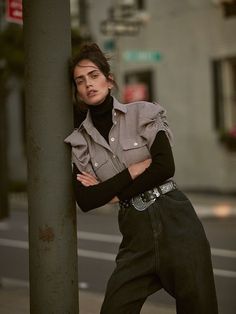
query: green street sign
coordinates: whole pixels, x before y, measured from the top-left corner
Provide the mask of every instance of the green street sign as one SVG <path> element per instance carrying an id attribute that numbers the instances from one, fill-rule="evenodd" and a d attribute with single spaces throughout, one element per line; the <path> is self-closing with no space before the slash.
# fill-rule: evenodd
<path id="1" fill-rule="evenodd" d="M 107 39 L 109 40 L 105 40 L 103 44 L 103 46 L 105 50 L 106 51 L 110 51 L 110 52 L 115 50 L 116 48 L 116 44 L 114 40 L 112 39 Z"/>
<path id="2" fill-rule="evenodd" d="M 123 54 L 123 58 L 125 61 L 132 62 L 159 62 L 162 58 L 162 56 L 160 52 L 156 51 L 143 51 L 134 50 L 130 51 L 125 51 Z"/>

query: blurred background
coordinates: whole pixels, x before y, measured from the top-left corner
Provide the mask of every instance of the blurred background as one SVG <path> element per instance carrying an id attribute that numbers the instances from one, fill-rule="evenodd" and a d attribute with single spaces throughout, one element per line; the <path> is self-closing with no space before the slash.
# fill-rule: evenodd
<path id="1" fill-rule="evenodd" d="M 160 102 L 167 110 L 169 121 L 175 136 L 174 150 L 177 167 L 176 180 L 184 189 L 208 192 L 236 193 L 236 47 L 235 34 L 236 26 L 235 1 L 205 0 L 158 1 L 150 0 L 97 1 L 93 0 L 71 0 L 71 19 L 73 48 L 76 52 L 81 41 L 94 40 L 111 56 L 112 68 L 119 85 L 119 100 L 126 102 L 142 99 Z M 27 175 L 26 170 L 25 128 L 24 111 L 24 84 L 23 75 L 24 61 L 22 27 L 21 21 L 13 9 L 9 12 L 15 16 L 6 17 L 6 8 L 7 2 L 15 4 L 21 1 L 9 1 L 1 0 L 0 56 L 1 142 L 1 179 L 8 168 L 9 190 L 21 190 L 25 188 Z"/>
<path id="2" fill-rule="evenodd" d="M 139 100 L 155 101 L 163 105 L 167 111 L 169 121 L 175 139 L 173 148 L 176 166 L 175 178 L 179 186 L 191 196 L 199 208 L 198 212 L 206 227 L 209 236 L 215 247 L 225 251 L 214 251 L 216 264 L 226 255 L 230 256 L 221 268 L 228 271 L 229 282 L 217 282 L 222 298 L 222 313 L 235 313 L 235 298 L 228 299 L 222 291 L 236 289 L 236 274 L 235 219 L 234 215 L 236 192 L 236 25 L 236 0 L 230 0 L 98 0 L 70 0 L 71 9 L 72 51 L 74 55 L 83 41 L 95 41 L 111 58 L 112 69 L 119 86 L 119 90 L 116 95 L 123 103 Z M 2 232 L 7 229 L 4 218 L 8 216 L 11 207 L 11 216 L 15 218 L 13 209 L 26 208 L 27 164 L 25 127 L 24 78 L 24 59 L 22 13 L 22 0 L 0 0 L 0 189 L 0 215 Z M 81 213 L 81 228 L 92 228 L 89 232 L 94 232 L 97 227 L 97 222 L 89 223 Z M 21 210 L 22 216 L 18 217 L 19 224 L 27 224 L 27 214 Z M 88 229 L 81 234 L 84 241 L 88 241 Z M 88 283 L 82 282 L 81 287 L 87 288 Z M 105 226 L 105 230 L 108 234 L 113 231 Z M 104 286 L 97 289 L 102 293 Z M 106 274 L 100 281 L 105 282 Z M 25 278 L 17 278 L 27 281 L 27 273 Z M 0 268 L 7 267 L 0 263 Z M 2 253 L 0 259 L 3 264 Z M 165 296 L 161 301 L 165 302 Z"/>

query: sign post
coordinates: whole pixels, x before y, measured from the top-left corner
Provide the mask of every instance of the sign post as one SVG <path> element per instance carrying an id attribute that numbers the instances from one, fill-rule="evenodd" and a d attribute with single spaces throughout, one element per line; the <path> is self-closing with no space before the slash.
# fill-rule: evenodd
<path id="1" fill-rule="evenodd" d="M 108 11 L 108 15 L 107 19 L 102 21 L 100 25 L 100 31 L 105 35 L 112 36 L 114 41 L 112 46 L 115 46 L 116 50 L 116 65 L 114 70 L 119 86 L 120 74 L 120 61 L 121 57 L 119 45 L 119 38 L 122 36 L 134 36 L 138 35 L 141 27 L 144 23 L 144 21 L 141 17 L 138 11 L 136 6 L 133 1 L 116 1 L 114 5 L 110 7 Z"/>

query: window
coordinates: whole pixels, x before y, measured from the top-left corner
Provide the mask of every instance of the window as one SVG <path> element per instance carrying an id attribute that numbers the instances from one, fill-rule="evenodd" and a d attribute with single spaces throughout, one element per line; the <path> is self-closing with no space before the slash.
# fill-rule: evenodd
<path id="1" fill-rule="evenodd" d="M 146 70 L 144 71 L 133 71 L 125 74 L 124 78 L 125 84 L 123 92 L 123 100 L 125 103 L 130 102 L 142 100 L 151 101 L 153 100 L 153 92 L 152 88 L 153 80 L 153 72 L 150 70 Z"/>
<path id="2" fill-rule="evenodd" d="M 227 17 L 231 17 L 236 16 L 236 1 L 234 0 L 230 2 L 224 2 L 222 5 L 224 15 L 227 19 Z"/>
<path id="3" fill-rule="evenodd" d="M 147 1 L 143 0 L 136 0 L 137 9 L 140 10 L 145 10 L 146 9 L 145 6 L 145 2 Z"/>
<path id="4" fill-rule="evenodd" d="M 224 59 L 218 60 L 214 60 L 212 65 L 213 73 L 214 111 L 214 123 L 215 127 L 219 134 L 221 139 L 226 140 L 230 139 L 234 141 L 236 146 L 236 57 L 230 57 Z"/>

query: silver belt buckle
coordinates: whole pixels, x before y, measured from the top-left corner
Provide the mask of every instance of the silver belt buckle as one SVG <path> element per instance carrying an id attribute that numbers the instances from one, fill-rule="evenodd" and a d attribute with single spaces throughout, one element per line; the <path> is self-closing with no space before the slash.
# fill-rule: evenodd
<path id="1" fill-rule="evenodd" d="M 131 199 L 131 203 L 135 209 L 139 211 L 143 211 L 148 207 L 155 202 L 156 199 L 151 200 L 147 202 L 144 202 L 141 197 L 142 196 L 136 196 Z"/>
<path id="2" fill-rule="evenodd" d="M 156 187 L 153 189 L 153 194 L 158 198 L 160 195 L 160 193 Z"/>

